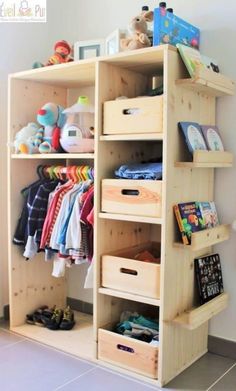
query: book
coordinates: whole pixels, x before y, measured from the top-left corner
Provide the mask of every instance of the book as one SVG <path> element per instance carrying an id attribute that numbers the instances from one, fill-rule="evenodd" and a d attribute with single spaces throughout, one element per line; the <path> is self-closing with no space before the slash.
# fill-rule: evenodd
<path id="1" fill-rule="evenodd" d="M 207 146 L 205 142 L 201 128 L 199 124 L 194 122 L 179 122 L 178 125 L 184 137 L 186 143 L 191 154 L 196 150 L 207 150 Z"/>
<path id="2" fill-rule="evenodd" d="M 215 126 L 205 125 L 201 125 L 202 132 L 207 146 L 209 150 L 214 151 L 224 151 L 224 148 L 221 137 L 220 136 L 218 128 Z"/>
<path id="3" fill-rule="evenodd" d="M 219 254 L 212 254 L 201 257 L 195 258 L 194 262 L 195 268 L 195 273 L 197 284 L 200 301 L 200 304 L 204 304 L 220 294 L 224 292 L 223 286 L 223 282 L 221 266 Z"/>
<path id="4" fill-rule="evenodd" d="M 212 201 L 213 202 L 199 202 L 199 206 L 200 210 L 206 229 L 215 227 L 215 226 L 219 225 L 219 222 L 217 213 L 215 205 L 216 204 Z"/>
<path id="5" fill-rule="evenodd" d="M 174 205 L 174 210 L 176 218 L 182 238 L 183 243 L 186 244 L 191 244 L 191 236 L 193 232 L 196 232 L 205 229 L 204 221 L 203 220 L 199 206 L 197 202 L 189 202 L 185 203 L 180 203 L 176 205 Z"/>
<path id="6" fill-rule="evenodd" d="M 181 57 L 190 75 L 193 79 L 196 75 L 197 66 L 198 67 L 202 67 L 206 69 L 208 69 L 217 73 L 219 73 L 219 69 L 218 65 L 216 61 L 208 57 L 201 54 L 197 49 L 178 43 L 179 44 L 176 44 L 177 47 Z"/>

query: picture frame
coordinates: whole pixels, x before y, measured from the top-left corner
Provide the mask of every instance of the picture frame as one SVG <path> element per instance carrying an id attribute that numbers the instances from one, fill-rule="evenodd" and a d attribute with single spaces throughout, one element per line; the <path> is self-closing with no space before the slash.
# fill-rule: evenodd
<path id="1" fill-rule="evenodd" d="M 126 30 L 116 29 L 105 39 L 105 54 L 108 55 L 112 55 L 120 52 L 121 51 L 122 51 L 120 42 L 122 38 L 125 38 L 126 36 Z"/>
<path id="2" fill-rule="evenodd" d="M 97 40 L 77 41 L 74 45 L 74 61 L 78 60 L 94 58 L 94 57 L 98 57 L 104 55 L 104 51 L 105 43 L 103 39 L 97 39 Z"/>

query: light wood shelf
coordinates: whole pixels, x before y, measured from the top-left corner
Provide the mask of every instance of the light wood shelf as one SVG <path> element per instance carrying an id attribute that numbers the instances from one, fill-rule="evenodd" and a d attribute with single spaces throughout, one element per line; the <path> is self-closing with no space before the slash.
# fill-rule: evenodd
<path id="1" fill-rule="evenodd" d="M 28 160 L 33 160 L 37 159 L 48 160 L 53 159 L 57 160 L 74 159 L 84 159 L 82 160 L 89 159 L 94 159 L 94 154 L 92 153 L 80 153 L 82 154 L 74 153 L 75 154 L 67 153 L 51 153 L 49 154 L 11 154 L 11 159 Z"/>
<path id="2" fill-rule="evenodd" d="M 184 312 L 175 318 L 173 322 L 189 330 L 193 330 L 197 328 L 209 320 L 227 307 L 228 303 L 229 297 L 227 293 L 223 293 L 206 303 L 200 306 Z"/>
<path id="3" fill-rule="evenodd" d="M 100 141 L 150 141 L 162 141 L 163 139 L 163 134 L 161 133 L 150 133 L 148 134 L 133 134 L 113 135 L 106 135 L 100 136 Z"/>
<path id="4" fill-rule="evenodd" d="M 108 288 L 104 288 L 102 287 L 97 291 L 101 294 L 116 297 L 125 299 L 142 303 L 144 303 L 160 307 L 160 300 L 146 297 L 117 290 Z"/>
<path id="5" fill-rule="evenodd" d="M 233 165 L 233 154 L 229 152 L 223 151 L 202 151 L 198 150 L 200 151 L 194 151 L 193 156 L 193 161 L 191 162 L 177 162 L 175 163 L 175 167 L 186 168 L 221 168 L 232 167 Z"/>
<path id="6" fill-rule="evenodd" d="M 207 69 L 201 68 L 197 68 L 195 77 L 186 79 L 182 79 L 176 80 L 176 85 L 198 92 L 203 93 L 217 97 L 227 95 L 234 95 L 235 91 L 235 83 L 229 78 L 219 73 L 214 72 Z"/>
<path id="7" fill-rule="evenodd" d="M 171 208 L 188 194 L 189 199 L 214 200 L 214 170 L 185 170 L 184 175 L 181 170 L 174 169 L 175 164 L 191 164 L 192 169 L 201 164 L 231 164 L 231 161 L 220 160 L 185 162 L 175 162 L 181 156 L 179 135 L 176 131 L 177 123 L 185 118 L 192 118 L 199 123 L 215 123 L 215 96 L 233 94 L 234 84 L 222 75 L 214 81 L 209 73 L 200 75 L 194 79 L 184 79 L 186 70 L 175 48 L 167 45 L 119 53 L 111 56 L 106 56 L 12 74 L 9 79 L 8 146 L 12 142 L 16 133 L 26 124 L 33 121 L 38 108 L 48 101 L 66 107 L 71 106 L 80 94 L 87 95 L 95 102 L 95 154 L 58 154 L 16 155 L 8 148 L 8 189 L 9 193 L 8 212 L 8 245 L 10 301 L 10 328 L 14 331 L 29 338 L 83 358 L 98 359 L 98 330 L 120 317 L 122 311 L 152 311 L 154 315 L 159 316 L 160 329 L 159 352 L 155 380 L 151 380 L 153 385 L 162 387 L 204 354 L 207 350 L 208 325 L 206 321 L 190 332 L 171 320 L 174 314 L 181 314 L 187 308 L 191 308 L 195 303 L 194 290 L 191 283 L 194 279 L 194 270 L 190 266 L 194 258 L 192 251 L 186 251 L 184 255 L 172 245 L 175 239 L 175 222 Z M 66 306 L 67 279 L 56 279 L 52 277 L 52 264 L 43 262 L 40 254 L 31 262 L 22 262 L 22 256 L 18 248 L 11 243 L 22 206 L 20 191 L 35 180 L 38 161 L 55 161 L 78 160 L 78 164 L 87 159 L 95 164 L 94 192 L 94 213 L 95 219 L 94 242 L 94 321 L 78 325 L 70 333 L 55 332 L 24 324 L 26 314 L 44 304 L 51 307 L 55 304 L 61 308 Z M 103 179 L 110 178 L 114 169 L 127 162 L 132 163 L 156 157 L 162 151 L 164 174 L 162 197 L 162 218 L 146 217 L 121 213 L 101 213 L 101 184 Z M 108 288 L 101 288 L 101 266 L 102 255 L 124 248 L 141 244 L 150 241 L 161 241 L 160 300 Z M 122 95 L 132 98 L 145 94 L 153 76 L 164 76 L 163 113 L 163 128 L 160 133 L 109 135 L 103 135 L 103 104 Z M 214 229 L 198 233 L 191 246 L 176 245 L 182 248 L 194 249 L 203 248 L 229 238 L 229 226 L 220 226 Z M 128 371 L 129 375 L 140 378 L 142 376 Z M 112 368 L 118 370 L 114 360 Z"/>
<path id="8" fill-rule="evenodd" d="M 150 217 L 131 215 L 120 214 L 110 213 L 100 212 L 99 215 L 100 218 L 104 219 L 113 220 L 117 220 L 135 222 L 145 223 L 154 224 L 159 224 L 159 225 L 163 223 L 163 219 L 161 218 Z"/>
<path id="9" fill-rule="evenodd" d="M 214 245 L 229 239 L 230 235 L 230 225 L 220 225 L 210 229 L 207 229 L 196 232 L 193 233 L 191 237 L 191 243 L 190 245 L 186 245 L 182 243 L 178 242 L 175 242 L 174 245 L 176 247 L 188 249 L 191 251 L 195 251 L 203 249 Z"/>

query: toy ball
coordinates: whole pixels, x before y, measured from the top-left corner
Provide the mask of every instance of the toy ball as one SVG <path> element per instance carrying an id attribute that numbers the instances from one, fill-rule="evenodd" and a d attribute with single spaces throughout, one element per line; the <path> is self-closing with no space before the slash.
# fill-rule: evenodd
<path id="1" fill-rule="evenodd" d="M 191 46 L 194 47 L 198 47 L 198 40 L 195 38 L 194 37 L 191 41 Z"/>
<path id="2" fill-rule="evenodd" d="M 39 152 L 42 153 L 50 153 L 51 151 L 51 146 L 49 142 L 46 141 L 42 143 L 39 147 Z"/>

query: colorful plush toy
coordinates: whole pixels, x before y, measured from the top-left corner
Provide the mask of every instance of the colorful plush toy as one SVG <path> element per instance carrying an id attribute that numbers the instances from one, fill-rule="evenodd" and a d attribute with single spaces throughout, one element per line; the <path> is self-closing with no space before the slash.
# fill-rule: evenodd
<path id="1" fill-rule="evenodd" d="M 34 123 L 28 123 L 28 125 L 24 127 L 18 132 L 16 133 L 14 142 L 15 152 L 16 153 L 31 154 L 36 153 L 38 152 L 38 148 L 36 142 L 35 144 L 36 138 L 36 136 L 39 130 L 38 124 Z"/>
<path id="2" fill-rule="evenodd" d="M 151 45 L 150 39 L 148 37 L 148 27 L 147 22 L 149 22 L 153 21 L 153 11 L 147 11 L 132 19 L 132 20 L 129 26 L 129 30 L 131 34 L 131 36 L 127 38 L 121 39 L 121 46 L 123 50 L 133 50 L 148 47 L 152 46 Z"/>
<path id="3" fill-rule="evenodd" d="M 45 65 L 39 62 L 35 62 L 33 65 L 33 68 L 38 68 L 46 66 L 53 65 L 70 62 L 71 61 L 73 61 L 70 55 L 72 51 L 71 46 L 66 41 L 62 40 L 57 42 L 56 43 L 54 47 L 54 55 L 51 56 Z"/>
<path id="4" fill-rule="evenodd" d="M 37 120 L 39 124 L 43 126 L 43 142 L 38 144 L 38 148 L 40 153 L 46 153 L 55 152 L 59 151 L 60 147 L 60 131 L 65 122 L 65 116 L 63 113 L 64 108 L 60 106 L 53 103 L 47 103 L 37 112 Z"/>

